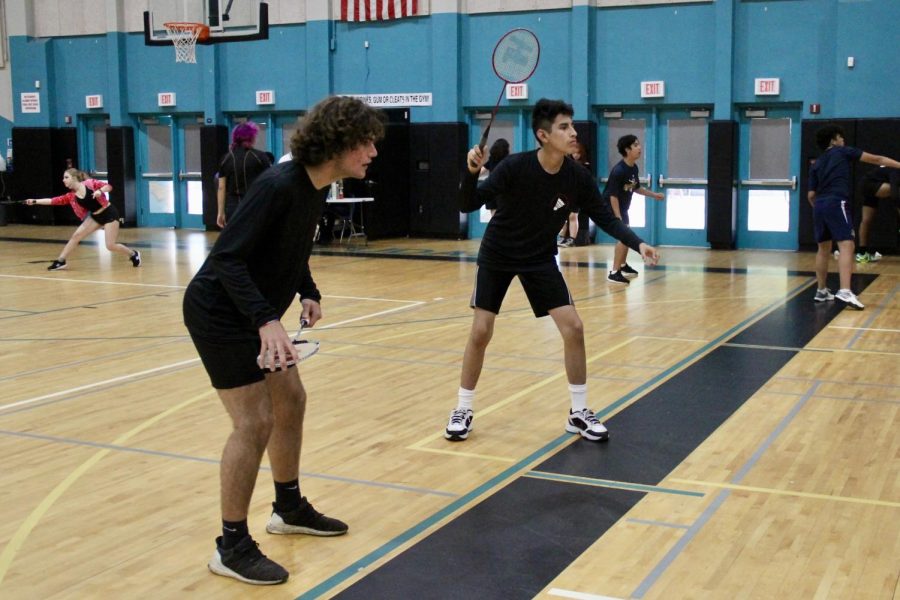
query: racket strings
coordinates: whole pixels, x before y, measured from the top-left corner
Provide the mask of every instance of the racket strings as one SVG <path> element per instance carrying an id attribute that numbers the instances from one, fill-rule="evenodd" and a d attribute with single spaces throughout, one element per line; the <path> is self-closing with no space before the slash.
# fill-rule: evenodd
<path id="1" fill-rule="evenodd" d="M 518 83 L 529 78 L 536 68 L 539 58 L 539 42 L 532 32 L 519 30 L 506 35 L 498 44 L 493 57 L 493 66 L 498 76 L 509 83 Z"/>

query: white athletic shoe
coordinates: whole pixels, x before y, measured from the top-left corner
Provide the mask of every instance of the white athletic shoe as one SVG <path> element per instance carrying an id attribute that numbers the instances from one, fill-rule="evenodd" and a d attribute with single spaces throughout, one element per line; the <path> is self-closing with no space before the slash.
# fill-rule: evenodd
<path id="1" fill-rule="evenodd" d="M 591 410 L 587 408 L 576 412 L 570 410 L 565 430 L 570 433 L 578 433 L 583 437 L 591 441 L 606 441 L 608 438 L 608 431 L 604 425 L 596 418 L 595 413 Z"/>
<path id="2" fill-rule="evenodd" d="M 875 262 L 880 261 L 883 257 L 880 253 L 876 251 L 877 252 L 871 253 L 869 254 L 869 258 L 870 262 Z"/>
<path id="3" fill-rule="evenodd" d="M 841 289 L 835 294 L 835 298 L 845 303 L 850 308 L 857 310 L 863 310 L 865 307 L 859 300 L 856 295 L 847 289 Z"/>
<path id="4" fill-rule="evenodd" d="M 448 423 L 443 436 L 448 440 L 453 441 L 462 441 L 466 439 L 473 428 L 474 413 L 472 409 L 464 409 L 456 408 L 451 411 Z"/>

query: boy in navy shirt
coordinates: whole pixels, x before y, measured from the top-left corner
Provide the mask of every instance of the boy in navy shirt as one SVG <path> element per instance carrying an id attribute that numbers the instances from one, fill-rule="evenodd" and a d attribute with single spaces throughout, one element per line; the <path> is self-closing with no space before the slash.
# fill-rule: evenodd
<path id="1" fill-rule="evenodd" d="M 863 310 L 864 306 L 850 289 L 854 252 L 854 236 L 850 203 L 851 187 L 850 162 L 858 161 L 900 169 L 900 163 L 887 157 L 872 154 L 845 145 L 843 128 L 835 125 L 829 125 L 819 129 L 816 134 L 817 145 L 825 152 L 810 166 L 808 200 L 813 208 L 815 237 L 818 247 L 816 261 L 817 291 L 813 301 L 822 302 L 836 298 L 855 310 Z M 828 263 L 832 240 L 836 241 L 839 252 L 839 272 L 840 288 L 835 295 L 826 287 Z"/>
<path id="2" fill-rule="evenodd" d="M 629 221 L 628 210 L 630 206 L 632 195 L 636 193 L 659 200 L 663 200 L 665 195 L 641 188 L 637 163 L 642 153 L 642 146 L 635 135 L 624 135 L 617 141 L 617 148 L 623 159 L 613 167 L 609 175 L 603 194 L 603 198 L 610 206 L 614 214 L 621 219 L 627 225 Z M 617 240 L 614 252 L 614 260 L 612 268 L 607 278 L 610 282 L 628 285 L 630 279 L 637 277 L 638 272 L 627 264 L 628 246 Z"/>

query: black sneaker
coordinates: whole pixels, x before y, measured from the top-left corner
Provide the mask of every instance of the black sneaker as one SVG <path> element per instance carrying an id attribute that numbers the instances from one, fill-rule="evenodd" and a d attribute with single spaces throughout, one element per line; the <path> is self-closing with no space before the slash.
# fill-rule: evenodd
<path id="1" fill-rule="evenodd" d="M 139 267 L 141 264 L 141 255 L 139 251 L 135 250 L 131 256 L 130 259 L 134 267 Z"/>
<path id="2" fill-rule="evenodd" d="M 336 536 L 345 534 L 349 530 L 348 525 L 338 520 L 323 515 L 315 510 L 305 497 L 301 497 L 301 506 L 293 511 L 285 513 L 278 513 L 273 502 L 273 511 L 266 528 L 267 532 L 274 534 L 305 534 L 319 536 Z"/>
<path id="3" fill-rule="evenodd" d="M 639 272 L 631 267 L 626 263 L 621 267 L 620 271 L 625 278 L 632 279 L 638 277 Z"/>
<path id="4" fill-rule="evenodd" d="M 67 262 L 64 260 L 57 260 L 52 261 L 51 265 L 47 267 L 47 270 L 50 271 L 62 270 L 67 268 Z"/>
<path id="5" fill-rule="evenodd" d="M 284 583 L 289 577 L 289 573 L 282 567 L 268 558 L 259 550 L 258 545 L 248 534 L 236 546 L 226 549 L 222 547 L 222 536 L 216 539 L 216 550 L 208 565 L 209 570 L 215 574 L 234 578 L 246 583 L 257 585 L 272 585 Z"/>
<path id="6" fill-rule="evenodd" d="M 614 283 L 627 285 L 631 282 L 622 274 L 621 270 L 617 271 L 610 271 L 607 277 L 607 281 Z"/>

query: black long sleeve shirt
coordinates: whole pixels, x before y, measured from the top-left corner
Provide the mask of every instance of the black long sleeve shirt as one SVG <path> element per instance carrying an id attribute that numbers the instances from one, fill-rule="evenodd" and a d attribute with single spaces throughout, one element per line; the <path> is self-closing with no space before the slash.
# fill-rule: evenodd
<path id="1" fill-rule="evenodd" d="M 301 299 L 321 300 L 321 296 L 311 275 L 308 264 L 316 226 L 323 209 L 328 189 L 315 190 L 303 165 L 290 161 L 266 170 L 254 182 L 226 228 L 221 233 L 206 260 L 188 286 L 184 300 L 184 321 L 193 334 L 216 339 L 233 339 L 258 338 L 258 327 L 274 319 L 280 319 L 299 292 Z"/>
<path id="2" fill-rule="evenodd" d="M 556 237 L 571 212 L 583 210 L 602 230 L 637 251 L 643 241 L 613 213 L 608 203 L 603 202 L 597 184 L 587 169 L 568 157 L 563 162 L 558 172 L 554 174 L 547 173 L 540 164 L 535 150 L 511 155 L 502 161 L 479 186 L 478 175 L 465 171 L 460 185 L 458 197 L 460 212 L 469 212 L 477 209 L 492 199 L 496 199 L 497 209 L 487 226 L 478 255 L 478 265 L 498 270 L 519 272 L 539 270 L 555 263 L 554 257 L 557 253 Z"/>

